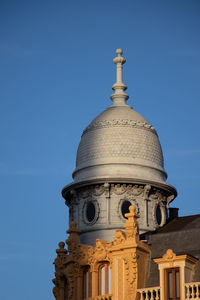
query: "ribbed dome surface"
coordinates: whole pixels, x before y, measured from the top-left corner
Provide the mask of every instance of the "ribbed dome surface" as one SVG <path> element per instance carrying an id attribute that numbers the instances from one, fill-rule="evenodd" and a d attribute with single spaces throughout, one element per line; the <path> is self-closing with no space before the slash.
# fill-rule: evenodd
<path id="1" fill-rule="evenodd" d="M 131 107 L 126 105 L 113 105 L 109 107 L 92 121 L 90 125 L 84 130 L 78 149 L 77 153 L 76 168 L 73 174 L 75 182 L 97 178 L 116 178 L 149 180 L 159 182 L 165 182 L 167 176 L 163 168 L 163 158 L 161 146 L 155 129 L 150 125 L 148 121 L 144 118 Z"/>

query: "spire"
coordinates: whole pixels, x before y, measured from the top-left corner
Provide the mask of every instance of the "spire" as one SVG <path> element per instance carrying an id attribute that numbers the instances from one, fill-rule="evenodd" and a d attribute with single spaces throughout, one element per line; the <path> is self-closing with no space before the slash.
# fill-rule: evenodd
<path id="1" fill-rule="evenodd" d="M 112 88 L 115 92 L 110 97 L 116 107 L 117 106 L 126 105 L 126 102 L 129 97 L 124 91 L 128 88 L 127 87 L 122 81 L 122 70 L 123 66 L 122 66 L 126 61 L 126 59 L 121 56 L 123 52 L 122 49 L 117 49 L 116 51 L 117 57 L 114 58 L 113 61 L 116 65 L 116 82 L 112 87 Z"/>

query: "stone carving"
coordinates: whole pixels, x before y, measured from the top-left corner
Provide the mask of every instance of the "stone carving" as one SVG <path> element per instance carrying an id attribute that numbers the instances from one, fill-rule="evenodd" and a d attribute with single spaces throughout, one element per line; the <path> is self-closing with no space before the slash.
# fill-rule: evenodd
<path id="1" fill-rule="evenodd" d="M 63 247 L 65 246 L 64 242 L 61 242 L 57 245 L 59 245 L 59 249 L 56 250 L 57 256 L 57 257 L 54 262 L 55 266 L 56 264 L 57 269 L 63 268 L 62 267 L 63 265 L 67 263 L 67 250 Z"/>
<path id="2" fill-rule="evenodd" d="M 79 193 L 79 197 L 80 199 L 80 195 L 81 193 L 81 198 L 86 199 L 84 198 L 88 198 L 91 194 L 91 188 L 89 187 L 90 188 L 85 188 L 80 191 L 82 192 L 78 191 Z"/>
<path id="3" fill-rule="evenodd" d="M 58 299 L 59 295 L 59 280 L 55 278 L 51 281 L 54 283 L 55 287 L 53 287 L 53 293 L 55 298 Z"/>
<path id="4" fill-rule="evenodd" d="M 164 255 L 163 254 L 163 259 L 164 259 L 168 261 L 172 261 L 176 258 L 176 254 L 174 253 L 172 249 L 168 249 Z"/>
<path id="5" fill-rule="evenodd" d="M 91 188 L 92 193 L 94 196 L 98 196 L 102 195 L 105 191 L 105 187 L 106 189 L 105 185 L 96 185 L 92 190 Z"/>
<path id="6" fill-rule="evenodd" d="M 79 270 L 79 266 L 78 263 L 77 263 L 72 262 L 68 264 L 64 272 L 67 280 L 68 297 L 69 299 L 73 299 L 74 298 L 75 288 L 75 276 L 76 278 Z"/>
<path id="7" fill-rule="evenodd" d="M 141 195 L 144 191 L 144 186 L 142 185 L 126 184 L 111 184 L 111 194 L 121 195 L 126 193 L 131 196 L 137 196 Z"/>
<path id="8" fill-rule="evenodd" d="M 95 260 L 98 261 L 105 260 L 107 256 L 107 251 L 106 242 L 102 240 L 98 239 L 96 241 L 95 256 Z"/>
<path id="9" fill-rule="evenodd" d="M 155 201 L 161 202 L 162 201 L 166 201 L 166 195 L 161 191 L 154 188 L 149 196 L 149 199 Z"/>
<path id="10" fill-rule="evenodd" d="M 113 193 L 117 195 L 121 195 L 125 193 L 127 190 L 127 185 L 125 184 L 111 184 L 111 194 Z"/>
<path id="11" fill-rule="evenodd" d="M 123 231 L 121 230 L 116 230 L 115 236 L 113 242 L 114 246 L 115 245 L 123 244 L 125 240 L 125 235 Z"/>
<path id="12" fill-rule="evenodd" d="M 147 200 L 149 196 L 149 193 L 151 189 L 151 185 L 148 184 L 144 186 L 144 196 L 143 194 L 144 200 Z"/>
<path id="13" fill-rule="evenodd" d="M 138 225 L 137 218 L 139 218 L 135 211 L 135 207 L 134 206 L 130 206 L 129 209 L 130 212 L 124 215 L 128 218 L 128 219 L 124 225 L 126 234 L 126 239 L 130 241 L 137 242 L 139 241 L 139 230 Z"/>
<path id="14" fill-rule="evenodd" d="M 70 234 L 69 235 L 68 239 L 66 241 L 67 246 L 68 244 L 68 249 L 71 256 L 75 259 L 77 259 L 78 251 L 79 249 L 80 239 L 79 235 L 80 231 L 76 226 L 76 222 L 72 221 L 71 223 L 70 221 L 70 229 L 66 232 Z"/>
<path id="15" fill-rule="evenodd" d="M 81 188 L 77 190 L 77 197 L 79 200 L 87 198 L 94 196 L 99 196 L 103 195 L 106 191 L 106 186 L 103 185 L 105 184 L 100 184 L 102 185 L 94 185 Z"/>
<path id="16" fill-rule="evenodd" d="M 153 126 L 148 123 L 137 121 L 126 119 L 115 119 L 113 120 L 104 120 L 96 122 L 93 122 L 88 126 L 86 128 L 83 132 L 82 136 L 87 132 L 91 131 L 91 130 L 103 128 L 116 127 L 132 127 L 143 128 L 148 129 L 152 131 L 156 134 L 157 134 Z"/>
<path id="17" fill-rule="evenodd" d="M 56 250 L 57 254 L 57 257 L 54 262 L 56 271 L 53 281 L 55 285 L 53 292 L 56 300 L 64 300 L 63 296 L 67 285 L 68 299 L 73 300 L 78 300 L 82 299 L 82 290 L 78 288 L 82 285 L 84 266 L 90 266 L 90 270 L 96 274 L 94 278 L 98 279 L 98 269 L 102 262 L 109 262 L 112 273 L 111 271 L 112 281 L 119 277 L 119 281 L 115 284 L 118 286 L 119 290 L 122 289 L 121 285 L 124 284 L 123 288 L 128 299 L 135 299 L 132 297 L 137 291 L 137 271 L 138 273 L 137 251 L 138 247 L 143 256 L 143 261 L 140 262 L 145 265 L 149 251 L 148 246 L 139 240 L 137 219 L 138 217 L 135 212 L 135 207 L 131 206 L 129 209 L 130 212 L 126 214 L 127 218 L 128 218 L 125 224 L 125 232 L 117 229 L 113 242 L 108 242 L 97 238 L 95 247 L 89 245 L 81 244 L 79 236 L 80 231 L 76 226 L 76 222 L 71 222 L 69 230 L 66 232 L 70 234 L 66 241 L 69 253 L 67 253 L 64 242 L 59 242 L 59 249 Z M 120 273 L 117 278 L 114 273 L 119 269 L 115 269 L 116 263 L 119 264 Z M 92 288 L 96 290 L 98 286 L 98 282 L 92 281 Z M 94 294 L 99 292 L 97 290 Z"/>
<path id="18" fill-rule="evenodd" d="M 130 253 L 128 257 L 124 259 L 125 267 L 125 269 L 126 279 L 129 284 L 129 288 L 132 289 L 133 289 L 133 285 L 136 279 L 137 275 L 137 262 L 136 253 Z"/>

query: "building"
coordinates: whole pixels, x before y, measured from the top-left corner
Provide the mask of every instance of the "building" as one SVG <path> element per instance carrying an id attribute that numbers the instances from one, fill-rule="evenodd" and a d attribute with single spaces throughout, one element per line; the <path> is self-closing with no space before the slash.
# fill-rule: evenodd
<path id="1" fill-rule="evenodd" d="M 162 150 L 156 130 L 147 120 L 126 103 L 128 96 L 125 92 L 127 87 L 122 80 L 122 67 L 125 62 L 121 49 L 116 49 L 117 56 L 113 60 L 117 67 L 116 82 L 111 88 L 115 91 L 111 96 L 113 104 L 93 120 L 83 132 L 77 153 L 76 168 L 73 174 L 73 182 L 63 188 L 62 194 L 69 208 L 70 227 L 68 231 L 69 236 L 66 242 L 68 253 L 65 247 L 65 243 L 60 241 L 55 262 L 54 297 L 58 300 L 69 300 L 93 299 L 97 300 L 150 299 L 160 300 L 177 299 L 200 299 L 200 266 L 199 262 L 200 254 L 200 215 L 178 218 L 178 209 L 170 208 L 170 204 L 175 198 L 177 194 L 176 189 L 166 182 L 167 174 L 164 168 Z"/>

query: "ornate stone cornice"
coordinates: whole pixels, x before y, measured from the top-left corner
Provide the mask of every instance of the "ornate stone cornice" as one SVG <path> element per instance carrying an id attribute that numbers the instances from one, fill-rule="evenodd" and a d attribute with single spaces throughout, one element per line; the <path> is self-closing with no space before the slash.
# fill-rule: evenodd
<path id="1" fill-rule="evenodd" d="M 106 179 L 108 178 L 104 178 L 98 179 L 100 178 L 96 178 L 88 180 L 87 180 L 80 182 L 74 182 L 64 187 L 62 191 L 62 194 L 65 199 L 67 199 L 67 203 L 68 205 L 70 198 L 71 200 L 71 191 L 74 190 L 80 190 L 85 187 L 89 187 L 98 186 L 102 193 L 103 193 L 103 189 L 102 184 L 108 182 L 111 184 L 118 184 L 122 185 L 124 184 L 127 186 L 133 186 L 137 185 L 142 186 L 148 184 L 155 188 L 156 189 L 162 190 L 167 193 L 166 194 L 168 198 L 167 197 L 167 202 L 170 203 L 177 196 L 177 192 L 175 188 L 172 186 L 166 183 L 150 181 L 151 180 L 143 180 L 135 178 L 134 181 L 130 178 L 122 178 L 121 180 L 118 178 L 112 178 Z"/>

